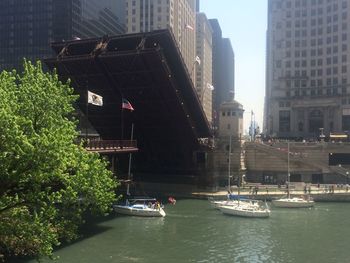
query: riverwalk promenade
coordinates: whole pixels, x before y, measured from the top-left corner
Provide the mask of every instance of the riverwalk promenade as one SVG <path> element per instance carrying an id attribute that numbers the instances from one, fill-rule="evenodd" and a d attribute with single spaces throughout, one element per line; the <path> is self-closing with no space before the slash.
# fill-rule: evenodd
<path id="1" fill-rule="evenodd" d="M 350 190 L 348 186 L 342 185 L 327 185 L 313 186 L 315 185 L 304 188 L 295 188 L 291 187 L 290 192 L 290 196 L 301 196 L 306 194 L 311 196 L 316 202 L 350 202 Z M 231 194 L 239 195 L 246 198 L 250 198 L 254 199 L 270 201 L 281 197 L 287 194 L 286 188 L 272 185 L 251 185 L 238 189 L 238 187 L 231 187 Z M 219 199 L 223 199 L 227 197 L 228 191 L 220 190 L 221 191 L 210 192 L 202 191 L 193 192 L 192 195 L 195 198 L 205 199 L 210 198 Z"/>
<path id="2" fill-rule="evenodd" d="M 227 187 L 204 189 L 189 185 L 152 183 L 139 183 L 137 187 L 143 191 L 134 194 L 139 195 L 171 196 L 178 198 L 185 198 L 206 199 L 210 198 L 219 199 L 223 199 L 227 198 Z M 295 183 L 290 183 L 290 192 L 291 196 L 299 196 L 307 194 L 311 196 L 316 202 L 350 202 L 350 186 L 345 185 L 323 184 L 317 185 L 313 184 Z M 276 185 L 250 184 L 249 183 L 240 188 L 240 196 L 248 198 L 271 201 L 271 200 L 279 198 L 283 196 L 287 193 L 285 184 L 280 186 Z M 238 194 L 238 186 L 231 186 L 231 194 Z"/>

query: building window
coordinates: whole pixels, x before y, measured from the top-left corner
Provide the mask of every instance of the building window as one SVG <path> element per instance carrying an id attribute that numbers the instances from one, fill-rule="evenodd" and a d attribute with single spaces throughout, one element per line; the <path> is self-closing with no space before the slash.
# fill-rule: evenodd
<path id="1" fill-rule="evenodd" d="M 342 118 L 342 130 L 345 131 L 349 131 L 350 129 L 350 115 L 343 115 Z"/>
<path id="2" fill-rule="evenodd" d="M 299 132 L 303 132 L 304 128 L 303 126 L 303 122 L 299 122 L 298 125 L 298 130 Z"/>
<path id="3" fill-rule="evenodd" d="M 282 132 L 289 132 L 290 130 L 290 111 L 282 110 L 280 111 L 279 112 L 279 131 Z"/>

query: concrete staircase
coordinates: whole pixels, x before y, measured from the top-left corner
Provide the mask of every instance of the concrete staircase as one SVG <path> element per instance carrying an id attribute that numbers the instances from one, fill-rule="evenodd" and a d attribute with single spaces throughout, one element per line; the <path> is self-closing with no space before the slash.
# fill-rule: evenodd
<path id="1" fill-rule="evenodd" d="M 350 144 L 338 144 L 322 142 L 313 143 L 289 142 L 290 162 L 290 172 L 301 173 L 305 172 L 314 174 L 332 174 L 347 180 L 350 172 L 350 167 L 329 166 L 328 161 L 329 153 L 338 153 L 336 152 L 346 153 L 350 152 Z M 271 144 L 267 144 L 251 142 L 247 142 L 245 145 L 246 156 L 245 157 L 245 162 L 246 166 L 249 171 L 268 171 L 272 172 L 287 171 L 288 150 L 288 146 L 286 142 L 279 142 Z"/>
<path id="2" fill-rule="evenodd" d="M 270 146 L 265 144 L 250 142 L 245 144 L 246 152 L 246 165 L 248 170 L 280 171 L 287 171 L 288 150 L 286 144 L 282 147 L 278 147 Z M 325 167 L 321 163 L 317 163 L 311 162 L 306 159 L 306 155 L 298 153 L 293 151 L 294 149 L 290 147 L 290 170 L 303 171 L 320 171 Z"/>

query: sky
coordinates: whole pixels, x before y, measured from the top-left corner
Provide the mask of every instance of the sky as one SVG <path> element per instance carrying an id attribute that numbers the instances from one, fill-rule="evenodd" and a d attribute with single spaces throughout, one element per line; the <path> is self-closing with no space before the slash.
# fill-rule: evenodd
<path id="1" fill-rule="evenodd" d="M 262 132 L 265 85 L 265 67 L 266 45 L 267 15 L 267 0 L 200 0 L 200 11 L 205 13 L 208 19 L 214 18 L 218 19 L 222 32 L 222 37 L 230 39 L 235 55 L 235 99 L 243 105 L 245 111 L 244 116 L 244 130 L 248 130 L 251 119 L 251 111 L 254 112 L 256 121 Z"/>

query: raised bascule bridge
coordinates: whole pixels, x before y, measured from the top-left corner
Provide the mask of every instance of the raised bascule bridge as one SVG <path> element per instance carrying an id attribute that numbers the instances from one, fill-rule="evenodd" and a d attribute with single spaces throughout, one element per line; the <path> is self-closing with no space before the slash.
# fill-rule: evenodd
<path id="1" fill-rule="evenodd" d="M 189 74 L 171 31 L 167 30 L 159 30 L 154 32 L 101 37 L 97 38 L 52 43 L 52 47 L 56 54 L 55 57 L 43 60 L 51 70 L 56 69 L 59 76 L 62 81 L 70 79 L 76 93 L 80 95 L 77 105 L 97 132 L 102 140 L 112 141 L 130 139 L 132 123 L 134 125 L 134 132 L 133 137 L 137 142 L 138 153 L 134 155 L 132 169 L 135 177 L 143 180 L 185 183 L 192 183 L 198 180 L 198 166 L 197 157 L 199 152 L 210 148 L 202 145 L 203 138 L 211 137 L 211 130 Z M 87 105 L 87 94 L 88 90 L 103 97 L 103 107 Z M 122 110 L 122 98 L 129 100 L 135 111 Z M 127 155 L 119 158 L 117 163 L 121 168 L 126 167 Z"/>

